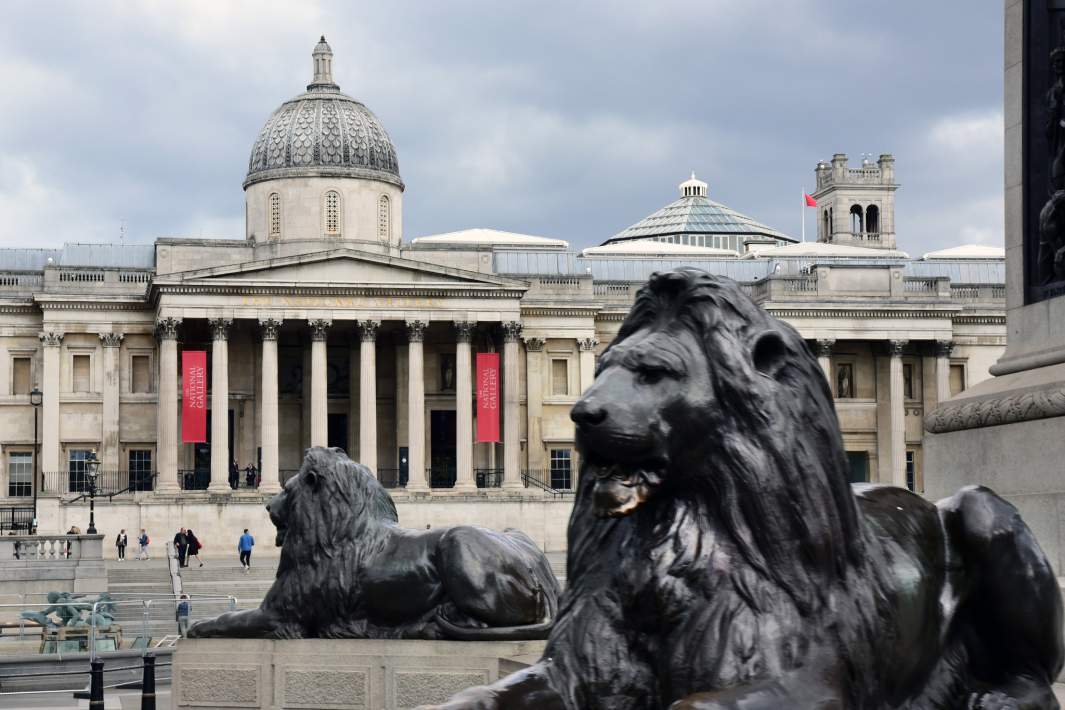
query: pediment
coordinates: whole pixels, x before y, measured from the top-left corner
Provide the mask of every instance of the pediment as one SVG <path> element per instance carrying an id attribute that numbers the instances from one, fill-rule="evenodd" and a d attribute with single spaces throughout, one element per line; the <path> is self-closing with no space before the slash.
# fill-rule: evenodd
<path id="1" fill-rule="evenodd" d="M 273 285 L 384 286 L 505 287 L 524 286 L 520 282 L 491 275 L 457 269 L 424 262 L 346 249 L 268 259 L 193 271 L 175 275 L 185 284 L 228 284 L 251 283 Z"/>

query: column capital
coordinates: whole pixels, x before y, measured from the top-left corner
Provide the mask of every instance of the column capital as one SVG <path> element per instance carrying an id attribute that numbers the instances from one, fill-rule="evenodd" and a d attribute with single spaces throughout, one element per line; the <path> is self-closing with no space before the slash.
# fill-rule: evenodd
<path id="1" fill-rule="evenodd" d="M 178 330 L 182 322 L 181 318 L 167 317 L 156 320 L 156 335 L 159 340 L 176 340 L 178 336 Z"/>
<path id="2" fill-rule="evenodd" d="M 265 341 L 276 341 L 279 336 L 279 329 L 283 323 L 283 319 L 268 318 L 259 319 L 259 323 L 261 330 L 262 339 Z"/>
<path id="3" fill-rule="evenodd" d="M 361 340 L 367 342 L 372 342 L 376 340 L 378 329 L 380 328 L 381 322 L 377 320 L 362 320 L 357 323 L 361 334 Z"/>
<path id="4" fill-rule="evenodd" d="M 594 351 L 599 341 L 593 337 L 581 339 L 577 340 L 580 351 Z"/>
<path id="5" fill-rule="evenodd" d="M 99 333 L 99 338 L 104 348 L 116 348 L 121 346 L 125 335 L 121 333 L 108 332 L 110 333 Z"/>
<path id="6" fill-rule="evenodd" d="M 897 340 L 893 339 L 888 341 L 888 346 L 889 354 L 893 357 L 900 357 L 903 353 L 903 351 L 908 344 L 908 340 Z"/>
<path id="7" fill-rule="evenodd" d="M 40 340 L 45 347 L 60 347 L 65 333 L 58 331 L 41 331 L 38 336 Z"/>
<path id="8" fill-rule="evenodd" d="M 543 338 L 533 337 L 524 338 L 525 347 L 528 352 L 539 352 L 543 350 L 546 341 Z"/>
<path id="9" fill-rule="evenodd" d="M 934 346 L 936 358 L 946 358 L 950 357 L 954 347 L 953 341 L 947 340 L 936 340 Z"/>
<path id="10" fill-rule="evenodd" d="M 417 320 L 410 320 L 405 323 L 409 342 L 423 342 L 425 330 L 427 325 L 425 321 Z"/>
<path id="11" fill-rule="evenodd" d="M 830 357 L 832 354 L 834 346 L 836 341 L 833 339 L 818 339 L 815 341 L 816 345 L 815 349 L 817 357 Z"/>
<path id="12" fill-rule="evenodd" d="M 228 339 L 228 333 L 232 323 L 232 319 L 220 318 L 208 319 L 209 325 L 212 331 L 213 339 L 217 341 L 223 341 Z"/>
<path id="13" fill-rule="evenodd" d="M 522 324 L 517 321 L 507 321 L 502 323 L 503 335 L 504 342 L 518 342 L 522 329 Z"/>
<path id="14" fill-rule="evenodd" d="M 308 324 L 312 331 L 312 341 L 325 341 L 327 338 L 327 332 L 332 323 L 331 319 L 309 319 Z"/>
<path id="15" fill-rule="evenodd" d="M 454 321 L 454 326 L 456 333 L 456 338 L 457 342 L 468 343 L 471 341 L 473 331 L 476 326 L 476 322 L 466 321 Z"/>

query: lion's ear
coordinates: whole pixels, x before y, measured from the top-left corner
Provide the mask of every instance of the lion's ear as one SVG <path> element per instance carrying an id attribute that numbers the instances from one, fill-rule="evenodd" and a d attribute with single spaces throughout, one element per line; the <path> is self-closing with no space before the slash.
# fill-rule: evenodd
<path id="1" fill-rule="evenodd" d="M 752 348 L 751 355 L 753 364 L 758 371 L 770 377 L 777 379 L 781 371 L 787 362 L 787 347 L 779 333 L 771 330 L 762 333 L 757 337 Z"/>

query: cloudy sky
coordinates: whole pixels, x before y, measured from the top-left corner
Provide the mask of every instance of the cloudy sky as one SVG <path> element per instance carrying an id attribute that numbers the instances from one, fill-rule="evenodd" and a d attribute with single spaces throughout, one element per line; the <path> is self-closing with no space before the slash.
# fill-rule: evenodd
<path id="1" fill-rule="evenodd" d="M 914 253 L 960 243 L 1002 244 L 1002 5 L 996 2 L 930 3 L 926 0 L 715 0 L 599 2 L 384 2 L 234 1 L 94 2 L 6 2 L 0 34 L 0 246 L 51 246 L 76 241 L 149 240 L 162 235 L 243 237 L 243 179 L 252 142 L 268 116 L 282 101 L 300 92 L 311 76 L 310 50 L 323 32 L 333 47 L 336 82 L 375 111 L 397 146 L 405 190 L 405 238 L 479 226 L 568 239 L 575 247 L 595 244 L 676 198 L 676 186 L 692 170 L 709 182 L 711 197 L 798 237 L 801 190 L 812 190 L 814 163 L 840 150 L 859 163 L 862 154 L 896 154 L 898 245 Z"/>

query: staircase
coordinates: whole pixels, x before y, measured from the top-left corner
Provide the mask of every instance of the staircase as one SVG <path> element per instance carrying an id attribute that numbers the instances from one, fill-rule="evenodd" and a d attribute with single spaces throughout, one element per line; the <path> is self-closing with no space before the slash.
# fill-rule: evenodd
<path id="1" fill-rule="evenodd" d="M 195 562 L 180 570 L 183 592 L 189 595 L 193 601 L 193 619 L 216 615 L 229 609 L 229 603 L 223 599 L 197 602 L 199 597 L 235 597 L 237 609 L 256 608 L 272 586 L 276 575 L 279 558 L 265 556 L 257 558 L 253 557 L 251 570 L 246 573 L 237 561 L 208 559 L 203 567 L 194 566 Z"/>
<path id="2" fill-rule="evenodd" d="M 123 639 L 131 640 L 144 634 L 144 618 L 145 606 L 140 600 L 153 599 L 152 603 L 147 607 L 149 611 L 148 634 L 154 638 L 161 638 L 164 634 L 176 632 L 174 616 L 173 590 L 166 558 L 138 561 L 128 558 L 125 562 L 107 561 L 108 591 L 118 603 L 114 612 L 115 621 L 123 627 Z M 125 600 L 137 600 L 137 603 L 121 603 Z"/>

